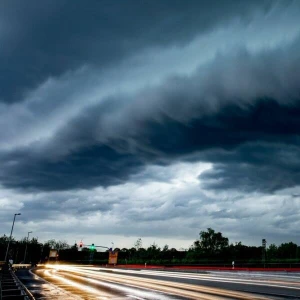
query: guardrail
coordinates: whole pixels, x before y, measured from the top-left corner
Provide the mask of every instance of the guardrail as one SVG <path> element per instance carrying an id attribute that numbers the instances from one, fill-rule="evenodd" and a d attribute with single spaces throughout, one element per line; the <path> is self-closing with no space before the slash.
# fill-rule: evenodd
<path id="1" fill-rule="evenodd" d="M 8 265 L 3 265 L 1 269 L 0 276 L 0 300 L 6 300 L 12 299 L 16 300 L 20 299 L 25 300 L 33 300 L 35 299 L 31 293 L 30 292 L 17 277 L 12 270 Z"/>

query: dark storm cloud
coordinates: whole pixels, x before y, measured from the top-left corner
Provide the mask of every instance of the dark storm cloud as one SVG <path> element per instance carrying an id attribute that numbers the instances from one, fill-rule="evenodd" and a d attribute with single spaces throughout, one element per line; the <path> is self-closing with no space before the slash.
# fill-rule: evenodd
<path id="1" fill-rule="evenodd" d="M 213 170 L 206 171 L 201 174 L 200 178 L 205 187 L 216 190 L 221 189 L 237 189 L 241 191 L 248 192 L 260 191 L 271 192 L 282 189 L 295 186 L 299 184 L 300 176 L 300 160 L 299 156 L 300 150 L 299 144 L 291 146 L 279 143 L 277 144 L 262 145 L 256 144 L 245 145 L 231 151 L 213 151 L 205 158 L 212 162 L 216 162 Z"/>
<path id="2" fill-rule="evenodd" d="M 125 182 L 131 175 L 140 171 L 142 166 L 153 163 L 167 164 L 194 154 L 193 159 L 204 160 L 215 163 L 215 168 L 202 174 L 201 178 L 208 188 L 237 188 L 241 190 L 260 190 L 271 191 L 296 185 L 300 179 L 299 141 L 297 136 L 300 128 L 300 107 L 281 106 L 276 102 L 269 100 L 261 102 L 249 109 L 235 108 L 229 107 L 216 114 L 185 124 L 176 121 L 166 116 L 158 122 L 152 121 L 143 124 L 142 135 L 137 137 L 135 148 L 130 146 L 130 138 L 107 141 L 110 145 L 99 145 L 96 139 L 96 131 L 94 136 L 84 135 L 83 141 L 78 127 L 70 126 L 74 134 L 63 135 L 64 139 L 59 139 L 61 144 L 55 142 L 56 147 L 64 147 L 62 142 L 70 139 L 70 143 L 79 138 L 81 143 L 80 150 L 70 151 L 68 154 L 54 160 L 51 157 L 51 149 L 46 149 L 48 155 L 33 156 L 23 153 L 18 156 L 11 153 L 5 160 L 9 162 L 13 160 L 13 164 L 3 164 L 1 175 L 1 182 L 8 187 L 19 188 L 35 188 L 45 190 L 54 190 L 92 187 L 113 185 Z M 81 125 L 80 130 L 88 128 Z M 93 133 L 90 129 L 84 133 Z M 257 141 L 265 142 L 261 146 Z M 93 145 L 86 147 L 87 143 Z"/>
<path id="3" fill-rule="evenodd" d="M 226 53 L 219 53 L 211 62 L 201 65 L 194 74 L 187 76 L 174 76 L 154 87 L 145 88 L 131 94 L 120 93 L 97 102 L 81 111 L 74 117 L 67 121 L 48 138 L 35 142 L 24 148 L 4 150 L 0 153 L 0 181 L 5 187 L 44 190 L 57 190 L 76 189 L 115 185 L 126 182 L 133 175 L 137 175 L 145 166 L 153 164 L 169 164 L 182 160 L 200 160 L 214 163 L 214 169 L 205 173 L 201 177 L 206 187 L 217 189 L 235 188 L 247 190 L 272 191 L 299 184 L 299 162 L 298 158 L 300 118 L 300 38 L 275 50 L 271 48 L 255 53 L 240 49 Z M 134 28 L 126 22 L 128 15 L 115 22 L 125 22 L 124 29 L 120 24 L 112 29 L 118 31 L 121 26 L 124 31 L 117 40 L 124 42 L 128 37 L 130 46 L 109 52 L 111 45 L 104 43 L 102 38 L 97 38 L 88 63 L 103 64 L 113 62 L 118 55 L 113 51 L 123 51 L 121 56 L 125 53 L 130 53 L 132 47 L 147 44 L 180 43 L 200 31 L 214 25 L 213 21 L 220 12 L 222 6 L 216 8 L 204 21 L 191 14 L 190 22 L 179 37 L 168 33 L 174 17 L 177 21 L 195 10 L 198 1 L 180 10 L 180 2 L 170 7 L 172 18 L 168 19 L 170 11 L 156 6 L 169 6 L 165 2 L 147 2 L 147 15 L 152 4 L 154 12 L 162 11 L 157 20 L 138 18 Z M 49 47 L 50 66 L 39 78 L 50 75 L 52 65 L 61 68 L 54 75 L 83 62 L 89 47 L 79 48 L 80 54 L 69 64 L 63 60 L 61 65 L 54 61 L 57 57 L 51 54 L 57 42 Z M 94 35 L 110 32 L 105 26 L 98 33 L 98 26 L 89 36 L 86 32 L 92 25 L 80 27 L 71 16 L 74 32 L 82 28 L 84 37 L 94 42 Z M 234 16 L 236 10 L 242 10 L 246 2 L 230 8 L 227 1 L 222 2 L 226 8 L 224 15 Z M 114 6 L 110 1 L 102 10 L 100 14 L 117 8 L 122 11 L 122 4 Z M 160 41 L 162 36 L 156 32 L 166 21 L 165 42 Z M 62 26 L 62 37 L 69 34 L 68 27 Z M 64 15 L 66 2 L 62 2 L 59 12 Z M 136 5 L 131 13 L 137 14 L 141 7 Z M 72 47 L 72 40 L 67 39 L 65 47 Z M 96 50 L 102 48 L 103 55 L 96 55 Z M 115 21 L 108 18 L 109 29 Z M 196 20 L 200 19 L 206 25 L 200 26 Z M 145 30 L 145 35 L 138 30 Z M 34 83 L 23 83 L 28 86 Z M 222 18 L 217 22 L 225 22 Z"/>
<path id="4" fill-rule="evenodd" d="M 76 151 L 59 160 L 53 161 L 50 152 L 47 159 L 33 156 L 27 152 L 11 153 L 7 156 L 5 155 L 4 160 L 12 163 L 7 163 L 0 175 L 0 180 L 6 186 L 12 188 L 24 188 L 44 190 L 64 190 L 80 188 L 88 188 L 98 186 L 103 186 L 116 185 L 122 183 L 128 178 L 129 174 L 137 172 L 139 168 L 142 164 L 139 159 L 131 154 L 122 154 L 117 152 L 111 148 L 106 146 L 91 146 L 80 151 Z"/>
<path id="5" fill-rule="evenodd" d="M 0 53 L 0 100 L 5 102 L 20 101 L 31 90 L 50 77 L 56 77 L 85 65 L 95 65 L 102 69 L 149 47 L 165 47 L 169 45 L 181 46 L 197 35 L 237 19 L 249 22 L 254 12 L 259 11 L 267 12 L 273 2 L 267 1 L 218 1 L 216 5 L 210 1 L 100 1 L 92 0 L 87 3 L 80 1 L 67 0 L 51 1 L 28 1 L 15 0 L 2 2 L 0 6 L 0 39 L 2 46 Z"/>

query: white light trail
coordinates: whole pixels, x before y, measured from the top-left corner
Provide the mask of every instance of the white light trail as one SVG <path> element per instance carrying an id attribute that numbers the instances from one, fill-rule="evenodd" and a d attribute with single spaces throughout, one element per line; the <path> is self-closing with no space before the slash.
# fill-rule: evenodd
<path id="1" fill-rule="evenodd" d="M 166 294 L 170 294 L 183 297 L 190 299 L 195 299 L 212 300 L 228 298 L 229 297 L 233 299 L 246 299 L 250 300 L 259 299 L 268 299 L 265 297 L 256 296 L 245 293 L 221 289 L 219 288 L 209 287 L 162 280 L 152 279 L 129 275 L 134 273 L 139 275 L 150 274 L 157 276 L 161 272 L 149 271 L 143 272 L 139 271 L 139 272 L 131 270 L 123 273 L 128 273 L 128 275 L 122 273 L 111 269 L 105 269 L 106 272 L 100 272 L 98 268 L 58 265 L 49 266 L 49 267 L 60 271 L 61 276 L 66 276 L 75 280 L 83 280 L 94 285 L 104 286 L 105 285 L 110 288 L 124 292 L 128 295 L 129 294 L 144 298 L 146 296 L 144 291 L 141 292 L 141 295 L 137 295 L 137 288 L 161 292 Z M 158 298 L 156 293 L 155 298 L 151 298 L 151 294 L 147 294 L 146 299 L 166 299 L 162 297 Z M 160 276 L 169 276 L 169 272 L 165 272 L 165 274 Z M 172 277 L 175 277 L 175 273 L 171 272 Z M 186 279 L 190 274 L 184 274 Z"/>

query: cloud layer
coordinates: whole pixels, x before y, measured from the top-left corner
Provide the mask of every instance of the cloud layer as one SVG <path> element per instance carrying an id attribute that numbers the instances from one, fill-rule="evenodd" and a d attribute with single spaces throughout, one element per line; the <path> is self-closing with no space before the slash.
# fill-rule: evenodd
<path id="1" fill-rule="evenodd" d="M 243 50 L 229 56 L 219 55 L 211 62 L 201 67 L 190 76 L 178 76 L 167 79 L 157 87 L 145 88 L 131 95 L 118 94 L 104 99 L 85 108 L 55 130 L 50 137 L 30 143 L 27 147 L 3 151 L 2 157 L 3 165 L 0 178 L 5 187 L 53 190 L 94 187 L 99 185 L 106 186 L 117 184 L 127 180 L 144 166 L 150 164 L 170 164 L 173 160 L 200 159 L 206 159 L 206 151 L 231 150 L 243 165 L 243 173 L 246 169 L 245 164 L 250 164 L 249 173 L 253 173 L 251 167 L 255 163 L 252 158 L 259 155 L 255 152 L 262 151 L 264 157 L 258 163 L 264 166 L 264 172 L 272 174 L 273 167 L 277 169 L 279 183 L 266 186 L 267 191 L 297 185 L 299 173 L 295 170 L 299 163 L 296 157 L 299 143 L 300 114 L 298 72 L 300 70 L 299 39 L 284 50 L 274 50 L 253 55 Z M 219 177 L 224 173 L 229 186 L 230 181 L 236 183 L 235 177 L 240 178 L 238 169 L 240 165 L 234 167 L 236 173 L 228 171 L 234 163 L 226 164 L 222 155 L 217 154 L 212 158 L 215 163 L 223 164 L 222 172 L 218 172 L 218 167 L 208 175 Z M 274 159 L 278 157 L 279 151 L 284 161 L 277 161 L 278 167 L 274 166 Z M 246 154 L 242 146 L 250 144 Z M 287 172 L 291 174 L 291 178 L 287 179 Z M 264 188 L 259 185 L 253 188 Z M 251 188 L 254 180 L 250 180 Z"/>
<path id="2" fill-rule="evenodd" d="M 289 221 L 287 212 L 280 213 L 285 202 L 296 211 L 300 176 L 299 144 L 300 112 L 300 27 L 299 23 L 300 7 L 298 1 L 219 1 L 214 3 L 210 1 L 162 1 L 158 2 L 140 1 L 92 1 L 88 6 L 77 1 L 45 1 L 42 6 L 37 0 L 25 5 L 21 0 L 0 5 L 0 41 L 4 46 L 0 52 L 0 127 L 0 177 L 1 191 L 0 204 L 6 212 L 13 209 L 8 198 L 13 198 L 16 206 L 32 218 L 24 220 L 37 228 L 49 227 L 49 235 L 63 225 L 66 231 L 72 228 L 61 224 L 69 215 L 88 216 L 88 225 L 83 227 L 82 232 L 101 221 L 113 220 L 115 225 L 105 229 L 106 233 L 136 236 L 177 236 L 171 229 L 180 222 L 183 228 L 176 233 L 181 238 L 192 235 L 199 215 L 204 219 L 201 229 L 226 222 L 225 226 L 232 237 L 238 239 L 241 233 L 233 230 L 240 223 L 240 228 L 251 235 L 250 220 L 261 220 L 263 229 L 269 224 L 268 234 L 272 236 L 273 220 L 282 228 L 280 239 L 288 235 Z M 258 195 L 263 204 L 260 210 L 248 207 L 248 201 Z M 135 191 L 140 198 L 140 189 L 152 194 L 155 199 L 134 200 Z M 187 167 L 193 174 L 191 181 L 185 180 Z M 233 202 L 234 209 L 225 208 L 226 198 Z M 273 200 L 274 212 L 270 213 L 266 208 Z M 260 207 L 260 200 L 253 200 L 256 206 Z M 137 231 L 136 222 L 142 230 Z M 89 193 L 96 193 L 95 199 Z M 263 214 L 269 216 L 263 221 Z"/>

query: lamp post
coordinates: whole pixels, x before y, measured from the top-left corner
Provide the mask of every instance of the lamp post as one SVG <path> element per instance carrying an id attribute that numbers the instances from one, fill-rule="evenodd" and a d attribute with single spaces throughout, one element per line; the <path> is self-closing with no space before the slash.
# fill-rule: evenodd
<path id="1" fill-rule="evenodd" d="M 14 225 L 16 216 L 21 215 L 21 213 L 16 213 L 18 214 L 14 214 L 13 224 L 12 225 L 10 236 L 8 242 L 7 248 L 5 256 L 5 263 L 7 260 L 7 258 L 10 244 L 12 236 Z"/>
<path id="2" fill-rule="evenodd" d="M 33 232 L 31 231 L 29 232 L 28 233 L 25 249 L 24 258 L 23 262 L 24 260 L 24 263 L 26 263 L 25 259 L 26 260 L 27 249 L 29 237 L 29 234 Z"/>

